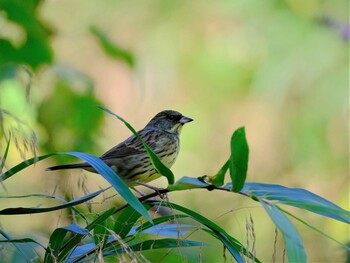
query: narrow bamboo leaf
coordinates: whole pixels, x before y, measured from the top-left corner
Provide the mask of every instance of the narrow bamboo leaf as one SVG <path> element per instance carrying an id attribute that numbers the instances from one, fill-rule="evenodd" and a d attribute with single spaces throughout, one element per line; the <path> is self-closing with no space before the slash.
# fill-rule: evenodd
<path id="1" fill-rule="evenodd" d="M 344 248 L 350 252 L 350 247 L 340 242 L 322 231 L 310 224 L 298 217 L 279 207 L 278 207 L 282 212 L 286 214 L 300 222 L 317 232 L 327 238 L 333 241 Z"/>
<path id="2" fill-rule="evenodd" d="M 154 224 L 153 225 L 148 222 L 146 222 L 139 226 L 134 229 L 127 235 L 134 235 L 135 233 L 139 233 L 152 227 L 155 225 L 157 225 L 161 224 L 165 222 L 172 221 L 182 218 L 187 218 L 190 216 L 183 214 L 177 214 L 173 215 L 169 215 L 156 218 L 153 221 Z"/>
<path id="3" fill-rule="evenodd" d="M 11 139 L 11 132 L 10 134 L 7 145 L 5 149 L 4 156 L 2 158 L 0 165 L 0 173 L 2 173 L 2 169 L 3 169 L 7 158 L 10 145 Z"/>
<path id="4" fill-rule="evenodd" d="M 102 224 L 98 224 L 93 230 L 93 236 L 95 244 L 97 245 L 99 249 L 103 250 L 108 239 L 109 235 L 109 225 L 106 219 Z M 135 214 L 141 215 L 140 214 L 135 211 L 134 210 Z"/>
<path id="5" fill-rule="evenodd" d="M 157 249 L 172 248 L 190 247 L 197 246 L 206 246 L 207 244 L 202 242 L 187 240 L 167 238 L 163 238 L 165 239 L 148 240 L 138 243 L 130 245 L 129 247 L 133 252 Z M 74 253 L 70 255 L 69 259 L 64 262 L 70 263 L 79 262 L 85 258 L 95 253 L 96 253 L 96 247 L 94 243 L 91 243 L 79 246 L 75 249 Z M 116 245 L 117 241 L 110 235 L 108 246 L 107 244 L 106 249 L 112 248 L 114 250 L 103 253 L 104 258 L 105 257 L 113 255 L 126 253 L 125 248 L 117 248 L 121 246 Z M 93 260 L 93 257 L 88 258 Z"/>
<path id="6" fill-rule="evenodd" d="M 127 122 L 122 118 L 116 114 L 109 110 L 101 106 L 97 106 L 101 109 L 110 114 L 114 116 L 124 123 L 127 127 L 142 143 L 149 156 L 152 163 L 158 173 L 166 177 L 168 181 L 169 184 L 173 184 L 175 179 L 174 180 L 174 175 L 170 169 L 162 163 L 158 157 L 140 137 L 134 128 Z"/>
<path id="7" fill-rule="evenodd" d="M 71 258 L 70 257 L 69 255 L 74 253 L 75 252 L 74 248 L 82 241 L 82 239 L 86 237 L 88 235 L 80 235 L 76 234 L 76 235 L 72 237 L 69 241 L 65 243 L 65 245 L 59 252 L 58 262 L 61 262 L 67 258 Z M 101 224 L 107 219 L 114 214 L 116 209 L 115 208 L 111 208 L 100 215 L 92 222 L 90 224 L 85 227 L 89 231 L 93 230 L 96 226 Z"/>
<path id="8" fill-rule="evenodd" d="M 70 224 L 72 225 L 69 225 L 61 228 L 64 229 L 75 234 L 84 235 L 90 235 L 90 231 L 85 228 L 78 226 L 80 225 L 74 224 Z"/>
<path id="9" fill-rule="evenodd" d="M 127 236 L 130 231 L 140 217 L 140 214 L 135 211 L 135 209 L 129 206 L 124 209 L 117 218 L 115 224 L 113 228 L 113 231 L 117 234 L 123 239 Z M 149 223 L 152 225 L 154 224 Z"/>
<path id="10" fill-rule="evenodd" d="M 344 222 L 350 224 L 350 212 L 343 209 L 331 202 L 311 192 L 301 188 L 290 188 L 279 185 L 274 184 L 252 183 L 246 183 L 244 187 L 241 192 L 246 195 L 263 199 L 271 201 L 278 201 L 278 203 L 296 207 L 303 209 Z"/>
<path id="11" fill-rule="evenodd" d="M 244 127 L 241 127 L 234 132 L 231 138 L 231 153 L 229 169 L 230 169 L 230 174 L 232 182 L 232 192 L 239 192 L 243 188 L 246 178 L 248 166 L 249 148 L 246 140 L 245 131 Z"/>
<path id="12" fill-rule="evenodd" d="M 100 190 L 90 194 L 84 196 L 62 204 L 51 207 L 45 208 L 36 207 L 28 208 L 21 207 L 13 208 L 5 208 L 7 209 L 0 210 L 0 215 L 13 215 L 28 214 L 43 213 L 58 210 L 63 209 L 77 205 L 85 202 L 95 197 L 108 189 L 109 188 L 105 188 L 105 189 Z"/>
<path id="13" fill-rule="evenodd" d="M 231 162 L 231 160 L 228 160 L 218 172 L 217 174 L 213 176 L 209 176 L 209 182 L 216 187 L 222 186 L 224 184 L 225 176 L 226 173 L 230 166 Z"/>
<path id="14" fill-rule="evenodd" d="M 64 244 L 66 235 L 69 232 L 65 229 L 61 228 L 57 228 L 51 235 L 49 241 L 48 247 L 48 251 L 46 251 L 44 258 L 44 262 L 46 263 L 50 263 L 57 262 L 57 259 L 59 255 L 60 250 L 63 245 Z"/>
<path id="15" fill-rule="evenodd" d="M 57 153 L 52 153 L 50 154 L 49 154 L 26 160 L 15 166 L 4 173 L 0 175 L 0 181 L 3 181 L 9 178 L 20 171 L 26 168 L 34 163 L 38 161 L 43 160 L 54 155 L 59 154 Z"/>
<path id="16" fill-rule="evenodd" d="M 130 244 L 130 248 L 135 252 L 136 251 L 141 251 L 157 249 L 176 248 L 184 247 L 202 246 L 206 246 L 207 244 L 203 242 L 194 241 L 168 238 L 163 239 L 149 240 L 131 245 Z M 125 253 L 125 249 L 120 249 L 112 251 L 111 251 L 104 253 L 104 256 L 108 256 L 112 255 Z"/>
<path id="17" fill-rule="evenodd" d="M 245 248 L 240 242 L 231 236 L 223 229 L 210 220 L 199 214 L 191 210 L 181 206 L 173 203 L 167 202 L 148 201 L 148 203 L 155 205 L 163 206 L 172 208 L 182 212 L 186 214 L 190 217 L 196 221 L 209 228 L 215 234 L 216 238 L 222 242 L 227 248 L 230 252 L 233 257 L 239 262 L 244 262 L 243 258 L 240 255 L 241 250 L 248 258 L 254 258 Z M 256 257 L 255 259 L 256 262 L 260 262 Z"/>
<path id="18" fill-rule="evenodd" d="M 171 191 L 185 190 L 192 189 L 200 188 L 204 188 L 208 187 L 208 184 L 204 182 L 203 181 L 203 180 L 197 178 L 184 176 L 177 181 L 173 185 L 169 185 L 168 188 Z"/>
<path id="19" fill-rule="evenodd" d="M 147 229 L 145 229 L 139 232 L 139 233 L 148 234 L 152 234 L 158 236 L 164 236 L 181 237 L 187 234 L 191 231 L 197 230 L 200 229 L 196 226 L 191 225 L 187 224 L 174 224 L 168 223 L 170 224 L 161 224 L 155 225 Z"/>
<path id="20" fill-rule="evenodd" d="M 95 27 L 91 27 L 90 31 L 93 33 L 98 40 L 100 45 L 105 53 L 112 58 L 120 60 L 126 63 L 131 67 L 135 67 L 135 58 L 131 52 L 118 46 L 116 43 L 112 43 L 102 31 Z"/>
<path id="21" fill-rule="evenodd" d="M 282 232 L 287 253 L 288 262 L 295 262 L 300 263 L 307 262 L 307 259 L 302 240 L 294 226 L 284 214 L 275 205 L 271 204 L 266 204 L 263 200 L 259 200 L 262 205 L 272 220 L 280 231 Z"/>

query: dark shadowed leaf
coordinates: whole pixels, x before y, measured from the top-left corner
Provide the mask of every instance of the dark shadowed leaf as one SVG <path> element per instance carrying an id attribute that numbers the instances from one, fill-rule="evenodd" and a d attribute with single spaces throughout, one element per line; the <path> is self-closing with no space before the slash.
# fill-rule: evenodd
<path id="1" fill-rule="evenodd" d="M 248 162 L 249 150 L 245 135 L 245 130 L 243 126 L 234 132 L 231 138 L 231 153 L 230 162 L 229 166 L 232 183 L 232 192 L 239 192 L 243 188 L 246 178 L 248 166 Z"/>
<path id="2" fill-rule="evenodd" d="M 146 240 L 146 241 L 130 245 L 130 248 L 134 251 L 141 251 L 157 249 L 174 248 L 200 246 L 206 246 L 207 244 L 203 242 L 194 241 L 168 238 L 163 238 L 165 239 L 150 240 Z M 118 254 L 125 253 L 125 249 L 119 249 L 117 250 L 104 253 L 104 256 L 106 256 Z"/>
<path id="3" fill-rule="evenodd" d="M 175 209 L 184 213 L 196 221 L 202 224 L 211 230 L 210 234 L 211 234 L 223 243 L 228 250 L 235 259 L 239 262 L 244 262 L 244 260 L 240 253 L 243 252 L 243 254 L 250 258 L 254 258 L 255 262 L 260 262 L 258 259 L 253 257 L 238 240 L 229 235 L 226 231 L 210 220 L 199 214 L 189 209 L 173 203 L 165 202 L 149 201 L 148 203 L 155 205 L 163 206 L 168 207 L 172 209 Z"/>
<path id="4" fill-rule="evenodd" d="M 129 233 L 132 228 L 140 217 L 140 214 L 136 212 L 133 208 L 129 206 L 122 210 L 122 211 L 118 216 L 114 225 L 113 230 L 115 233 L 119 235 L 122 239 L 126 237 Z"/>
<path id="5" fill-rule="evenodd" d="M 27 208 L 23 207 L 12 208 L 8 208 L 1 210 L 0 211 L 0 215 L 13 215 L 28 214 L 43 213 L 58 210 L 63 209 L 77 205 L 85 202 L 95 197 L 108 189 L 109 188 L 105 188 L 105 189 L 100 190 L 90 194 L 84 196 L 62 204 L 46 208 L 36 207 L 31 207 Z M 27 197 L 34 196 L 32 195 L 28 195 Z M 15 197 L 8 197 L 11 198 L 17 198 Z M 20 198 L 24 196 L 22 196 L 17 197 Z"/>
<path id="6" fill-rule="evenodd" d="M 73 225 L 65 226 L 67 227 L 58 228 L 54 231 L 50 237 L 48 251 L 46 251 L 45 255 L 44 262 L 49 263 L 53 262 L 57 262 L 57 260 L 61 255 L 61 249 L 66 246 L 66 237 L 68 233 L 72 233 L 76 236 L 74 237 L 79 237 L 81 238 L 87 235 L 91 235 L 87 229 L 75 224 L 71 224 Z"/>

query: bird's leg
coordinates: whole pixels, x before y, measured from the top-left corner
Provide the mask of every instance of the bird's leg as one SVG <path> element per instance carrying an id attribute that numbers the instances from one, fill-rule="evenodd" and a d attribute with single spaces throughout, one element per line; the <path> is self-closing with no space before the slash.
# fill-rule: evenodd
<path id="1" fill-rule="evenodd" d="M 154 187 L 154 186 L 141 182 L 137 181 L 139 182 L 136 182 L 136 184 L 141 185 L 155 191 L 162 199 L 164 199 L 164 195 L 159 192 L 164 189 L 162 188 Z"/>

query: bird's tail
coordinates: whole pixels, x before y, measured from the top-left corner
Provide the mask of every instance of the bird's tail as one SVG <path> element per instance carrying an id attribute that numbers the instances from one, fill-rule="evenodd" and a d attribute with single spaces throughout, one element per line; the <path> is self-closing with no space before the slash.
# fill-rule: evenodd
<path id="1" fill-rule="evenodd" d="M 93 167 L 87 163 L 76 163 L 78 164 L 74 164 L 60 165 L 46 168 L 46 171 L 50 171 L 66 169 L 76 169 L 80 168 L 81 169 L 88 169 Z"/>

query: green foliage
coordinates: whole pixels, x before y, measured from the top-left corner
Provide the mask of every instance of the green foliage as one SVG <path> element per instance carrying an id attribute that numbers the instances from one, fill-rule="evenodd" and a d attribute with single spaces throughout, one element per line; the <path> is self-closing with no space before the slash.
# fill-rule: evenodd
<path id="1" fill-rule="evenodd" d="M 92 260 L 100 256 L 106 257 L 123 255 L 135 260 L 140 256 L 133 252 L 157 249 L 203 246 L 208 245 L 201 242 L 188 239 L 189 235 L 196 231 L 201 231 L 220 241 L 227 250 L 237 262 L 246 262 L 247 258 L 255 262 L 260 262 L 256 255 L 249 251 L 241 242 L 208 218 L 188 208 L 164 200 L 160 201 L 151 200 L 155 195 L 184 190 L 195 189 L 225 191 L 229 194 L 236 194 L 231 191 L 234 181 L 222 186 L 225 175 L 233 159 L 238 167 L 246 167 L 248 148 L 244 133 L 241 128 L 233 134 L 234 141 L 231 145 L 242 145 L 233 149 L 237 157 L 240 150 L 246 158 L 230 158 L 220 170 L 215 177 L 205 178 L 184 177 L 160 192 L 155 192 L 137 199 L 130 191 L 122 180 L 107 166 L 100 159 L 88 154 L 74 152 L 59 154 L 70 154 L 89 162 L 114 188 L 127 201 L 126 205 L 111 208 L 103 213 L 95 216 L 92 222 L 87 221 L 82 212 L 77 215 L 86 221 L 86 225 L 71 224 L 54 230 L 47 245 L 39 245 L 45 254 L 43 262 L 79 262 L 87 260 Z M 285 214 L 292 215 L 291 213 L 279 208 L 277 204 L 283 204 L 296 207 L 349 224 L 350 213 L 327 200 L 304 189 L 290 188 L 277 185 L 271 185 L 260 183 L 249 183 L 245 182 L 243 187 L 238 193 L 260 203 L 280 231 L 282 232 L 289 262 L 306 262 L 306 254 L 301 237 L 292 223 Z M 76 205 L 91 199 L 103 193 L 106 189 L 102 189 L 94 193 L 61 204 L 46 208 L 34 208 L 12 207 L 1 210 L 0 214 L 7 215 L 46 212 L 71 207 L 78 211 Z M 25 259 L 29 257 L 19 245 L 23 243 L 39 243 L 33 239 L 26 238 L 18 239 L 11 239 L 8 235 L 4 234 L 5 239 L 0 242 L 12 243 Z M 34 158 L 19 164 L 1 175 L 3 182 L 20 171 L 34 163 Z M 147 210 L 152 208 L 156 209 L 161 206 L 171 209 L 172 214 L 158 217 L 151 219 Z M 131 131 L 136 133 L 132 126 L 120 117 L 106 109 L 104 110 L 118 117 Z M 30 198 L 38 197 L 38 195 L 34 194 L 15 198 Z M 45 156 L 38 157 L 37 160 L 42 160 L 55 154 L 50 154 Z M 190 224 L 181 222 L 186 219 L 190 220 Z M 14 198 L 10 196 L 0 198 Z M 153 165 L 159 165 L 155 161 Z M 51 196 L 39 196 L 46 198 Z"/>
<path id="2" fill-rule="evenodd" d="M 97 39 L 98 40 L 101 47 L 106 54 L 110 57 L 114 59 L 119 60 L 124 62 L 132 68 L 135 67 L 136 62 L 135 58 L 131 52 L 123 48 L 119 47 L 116 43 L 112 43 L 104 33 L 96 27 L 91 27 L 91 29 L 90 29 L 92 33 Z"/>
<path id="3" fill-rule="evenodd" d="M 58 78 L 55 88 L 50 96 L 46 100 L 42 102 L 38 109 L 38 120 L 45 128 L 49 139 L 41 146 L 48 152 L 66 149 L 75 149 L 84 152 L 91 152 L 95 149 L 96 141 L 94 138 L 101 128 L 103 120 L 103 113 L 96 110 L 96 105 L 101 104 L 94 96 L 92 87 L 86 81 L 82 81 L 83 91 L 79 90 L 75 87 L 74 82 L 68 80 L 64 78 Z M 68 160 L 58 155 L 60 162 Z"/>
<path id="4" fill-rule="evenodd" d="M 8 20 L 18 25 L 24 32 L 23 34 L 25 38 L 18 46 L 14 45 L 10 39 L 0 38 L 0 70 L 2 65 L 5 65 L 11 63 L 26 64 L 35 69 L 45 63 L 52 63 L 53 56 L 50 44 L 50 39 L 51 33 L 50 29 L 42 23 L 38 16 L 38 8 L 41 1 L 37 0 L 29 0 L 25 1 L 17 0 L 2 0 L 0 3 L 0 10 L 4 11 Z"/>
<path id="5" fill-rule="evenodd" d="M 231 178 L 232 182 L 232 192 L 239 192 L 243 187 L 246 179 L 248 166 L 248 162 L 249 150 L 245 135 L 245 131 L 244 127 L 243 127 L 236 130 L 233 134 L 231 140 L 231 154 L 229 168 Z"/>

